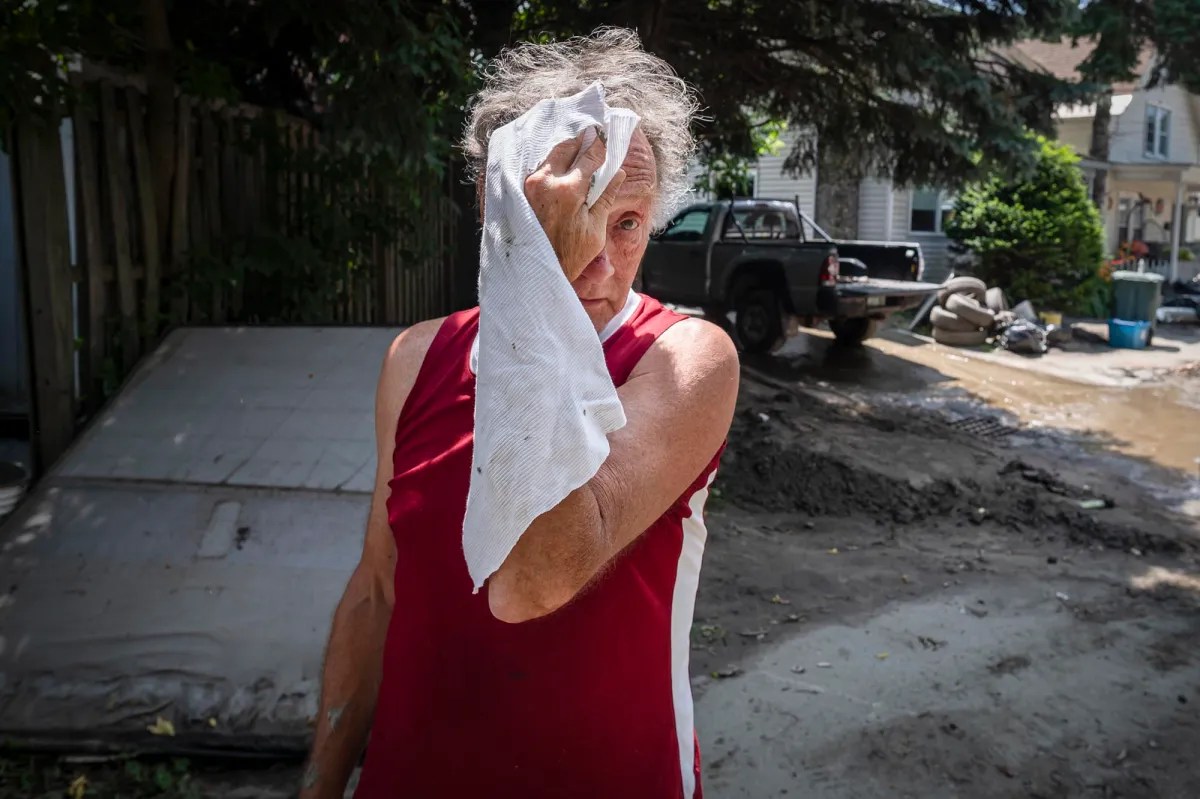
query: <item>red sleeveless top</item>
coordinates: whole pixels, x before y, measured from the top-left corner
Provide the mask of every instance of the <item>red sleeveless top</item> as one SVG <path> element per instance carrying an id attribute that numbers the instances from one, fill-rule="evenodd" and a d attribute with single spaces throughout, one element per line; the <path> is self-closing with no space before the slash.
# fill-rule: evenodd
<path id="1" fill-rule="evenodd" d="M 448 316 L 432 343 L 398 421 L 388 511 L 396 546 L 395 605 L 385 644 L 382 681 L 357 799 L 694 799 L 701 796 L 688 668 L 689 636 L 705 536 L 702 511 L 719 452 L 683 495 L 580 596 L 548 617 L 510 625 L 491 616 L 485 590 L 473 595 L 460 541 L 471 465 L 475 379 L 468 362 L 478 326 L 478 309 Z M 615 384 L 621 386 L 658 335 L 683 318 L 644 296 L 633 316 L 603 343 L 607 364 Z"/>

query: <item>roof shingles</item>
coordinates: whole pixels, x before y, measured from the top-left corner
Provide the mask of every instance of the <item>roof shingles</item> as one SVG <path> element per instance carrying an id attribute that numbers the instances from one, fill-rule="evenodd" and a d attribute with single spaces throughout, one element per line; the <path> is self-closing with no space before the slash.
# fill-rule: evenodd
<path id="1" fill-rule="evenodd" d="M 1064 79 L 1079 79 L 1079 65 L 1091 54 L 1095 46 L 1094 42 L 1083 40 L 1074 45 L 1069 37 L 1056 42 L 1027 40 L 1016 43 L 1012 47 L 1024 58 L 1035 63 L 1054 76 Z M 1154 54 L 1152 49 L 1148 47 L 1142 50 L 1135 71 L 1137 79 L 1130 81 L 1120 81 L 1113 84 L 1112 88 L 1114 93 L 1121 94 L 1131 93 L 1137 89 L 1141 79 L 1150 67 Z"/>

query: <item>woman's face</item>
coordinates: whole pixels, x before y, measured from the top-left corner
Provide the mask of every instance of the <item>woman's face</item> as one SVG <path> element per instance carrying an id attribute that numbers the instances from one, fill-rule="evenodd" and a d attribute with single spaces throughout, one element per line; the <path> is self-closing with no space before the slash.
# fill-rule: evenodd
<path id="1" fill-rule="evenodd" d="M 623 308 L 648 244 L 657 182 L 655 159 L 649 141 L 641 130 L 636 129 L 622 167 L 627 175 L 609 214 L 605 247 L 584 269 L 571 285 L 596 329 L 601 330 Z"/>

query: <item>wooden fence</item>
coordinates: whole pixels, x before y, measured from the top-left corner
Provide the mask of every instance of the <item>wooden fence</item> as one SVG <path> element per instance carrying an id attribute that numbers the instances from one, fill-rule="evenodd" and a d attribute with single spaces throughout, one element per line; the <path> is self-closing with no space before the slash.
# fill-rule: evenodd
<path id="1" fill-rule="evenodd" d="M 450 176 L 431 177 L 412 189 L 420 199 L 419 219 L 408 219 L 408 235 L 399 239 L 381 230 L 351 242 L 334 258 L 322 259 L 323 234 L 346 227 L 338 214 L 368 200 L 386 207 L 388 199 L 367 170 L 351 179 L 322 172 L 316 155 L 331 144 L 304 121 L 250 107 L 199 103 L 187 97 L 176 98 L 175 153 L 168 231 L 159 219 L 147 132 L 145 93 L 137 78 L 106 75 L 81 80 L 81 97 L 63 127 L 19 119 L 10 142 L 28 321 L 35 459 L 43 470 L 68 447 L 78 422 L 93 410 L 170 327 L 186 324 L 273 323 L 312 324 L 407 324 L 455 310 L 464 294 L 452 259 L 461 235 Z M 252 268 L 267 256 L 270 268 Z"/>

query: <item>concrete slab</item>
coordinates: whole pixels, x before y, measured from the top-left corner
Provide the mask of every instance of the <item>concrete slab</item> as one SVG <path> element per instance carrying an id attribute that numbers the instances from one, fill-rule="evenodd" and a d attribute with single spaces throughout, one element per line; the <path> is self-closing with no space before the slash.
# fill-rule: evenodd
<path id="1" fill-rule="evenodd" d="M 396 329 L 192 329 L 177 331 L 142 365 L 128 385 L 0 533 L 0 732 L 36 740 L 136 736 L 159 715 L 173 721 L 180 741 L 203 748 L 259 741 L 302 747 L 317 706 L 321 660 L 331 612 L 359 555 L 374 477 L 373 399 L 379 364 Z"/>
<path id="2" fill-rule="evenodd" d="M 346 486 L 374 457 L 373 388 L 383 353 L 398 331 L 394 329 L 346 328 L 237 328 L 178 330 L 145 362 L 128 385 L 67 456 L 57 473 L 67 477 L 149 480 L 287 488 L 294 487 L 335 490 Z"/>

